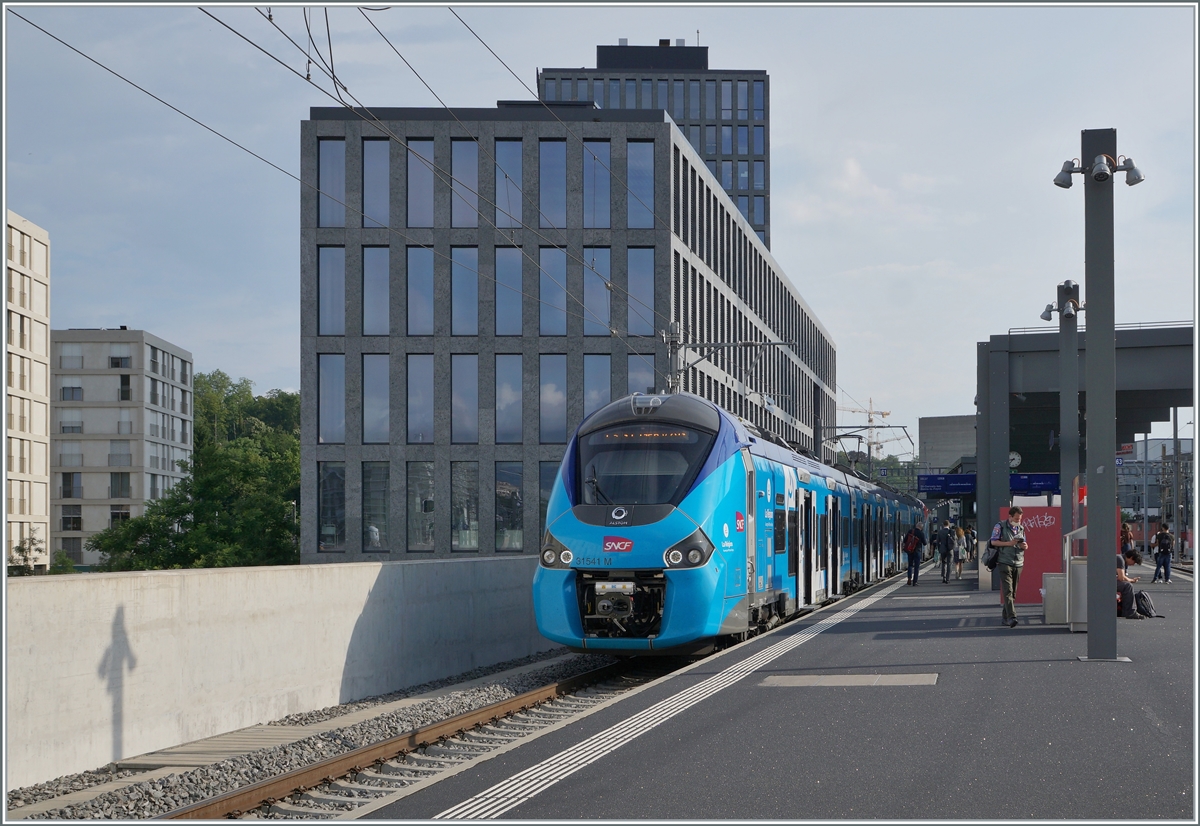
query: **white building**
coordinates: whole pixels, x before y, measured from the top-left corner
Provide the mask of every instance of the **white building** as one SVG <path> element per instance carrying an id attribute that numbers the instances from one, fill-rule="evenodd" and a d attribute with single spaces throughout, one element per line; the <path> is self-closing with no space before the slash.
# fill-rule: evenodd
<path id="1" fill-rule="evenodd" d="M 192 354 L 143 330 L 113 329 L 60 329 L 51 332 L 53 404 L 52 462 L 52 548 L 65 550 L 77 564 L 95 565 L 100 556 L 85 550 L 86 538 L 120 520 L 143 514 L 147 502 L 160 497 L 184 476 L 177 463 L 192 456 Z"/>
<path id="2" fill-rule="evenodd" d="M 42 551 L 31 561 L 38 572 L 45 572 L 52 552 L 49 537 L 49 393 L 50 257 L 48 232 L 11 211 L 7 211 L 7 240 L 6 349 L 7 378 L 5 408 L 7 414 L 5 479 L 6 497 L 6 558 L 14 545 L 33 535 L 44 542 Z"/>

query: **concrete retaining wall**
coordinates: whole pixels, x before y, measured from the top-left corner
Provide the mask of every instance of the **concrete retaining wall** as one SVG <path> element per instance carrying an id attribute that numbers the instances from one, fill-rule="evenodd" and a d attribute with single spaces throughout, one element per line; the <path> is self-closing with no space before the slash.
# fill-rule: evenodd
<path id="1" fill-rule="evenodd" d="M 6 699 L 6 789 L 102 766 L 109 762 L 314 709 L 387 692 L 552 648 L 535 630 L 530 588 L 537 559 L 530 557 L 486 558 L 11 578 L 7 580 Z"/>

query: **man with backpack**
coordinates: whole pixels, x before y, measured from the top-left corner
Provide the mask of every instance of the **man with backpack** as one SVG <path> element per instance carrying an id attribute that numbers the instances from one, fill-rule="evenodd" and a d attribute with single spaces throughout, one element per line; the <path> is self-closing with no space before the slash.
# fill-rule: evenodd
<path id="1" fill-rule="evenodd" d="M 1002 624 L 1014 629 L 1019 624 L 1015 616 L 1015 597 L 1023 564 L 1023 554 L 1027 547 L 1024 527 L 1021 523 L 1023 511 L 1020 507 L 1014 505 L 1009 510 L 1008 518 L 996 524 L 993 529 L 988 543 L 989 549 L 996 549 L 998 553 L 996 562 L 1001 578 L 1002 614 Z"/>
<path id="2" fill-rule="evenodd" d="M 1120 598 L 1123 618 L 1139 620 L 1144 618 L 1137 609 L 1136 600 L 1132 584 L 1139 581 L 1139 577 L 1129 577 L 1127 573 L 1128 565 L 1140 565 L 1142 561 L 1140 554 L 1134 549 L 1130 548 L 1117 556 L 1117 568 L 1116 572 L 1117 586 L 1117 592 Z"/>
<path id="3" fill-rule="evenodd" d="M 949 583 L 952 559 L 956 543 L 956 532 L 951 526 L 948 519 L 944 519 L 942 527 L 938 533 L 937 541 L 940 558 L 942 579 L 943 583 Z"/>
<path id="4" fill-rule="evenodd" d="M 904 538 L 902 545 L 903 549 L 907 555 L 908 561 L 907 575 L 909 586 L 917 586 L 922 550 L 926 542 L 926 538 L 918 523 L 911 528 Z"/>
<path id="5" fill-rule="evenodd" d="M 1152 583 L 1160 582 L 1160 577 L 1165 583 L 1170 584 L 1170 569 L 1173 552 L 1174 537 L 1170 532 L 1166 523 L 1162 523 L 1155 537 L 1155 559 L 1156 565 Z"/>

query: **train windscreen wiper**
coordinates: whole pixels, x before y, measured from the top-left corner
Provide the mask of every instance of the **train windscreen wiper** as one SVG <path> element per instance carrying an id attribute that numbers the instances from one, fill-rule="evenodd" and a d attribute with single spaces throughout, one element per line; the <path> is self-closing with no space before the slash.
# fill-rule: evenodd
<path id="1" fill-rule="evenodd" d="M 588 468 L 592 475 L 585 479 L 585 483 L 591 487 L 594 496 L 604 504 L 614 504 L 610 498 L 603 492 L 598 483 L 593 465 Z"/>

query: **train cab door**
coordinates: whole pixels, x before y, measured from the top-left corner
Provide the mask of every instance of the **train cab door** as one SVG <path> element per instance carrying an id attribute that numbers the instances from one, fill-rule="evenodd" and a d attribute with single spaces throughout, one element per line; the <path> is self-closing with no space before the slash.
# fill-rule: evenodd
<path id="1" fill-rule="evenodd" d="M 755 563 L 758 541 L 758 527 L 759 521 L 757 517 L 758 501 L 758 480 L 753 459 L 748 451 L 742 450 L 742 456 L 746 474 L 746 503 L 744 519 L 745 555 L 744 565 L 746 586 L 744 592 L 752 599 L 755 592 Z"/>

